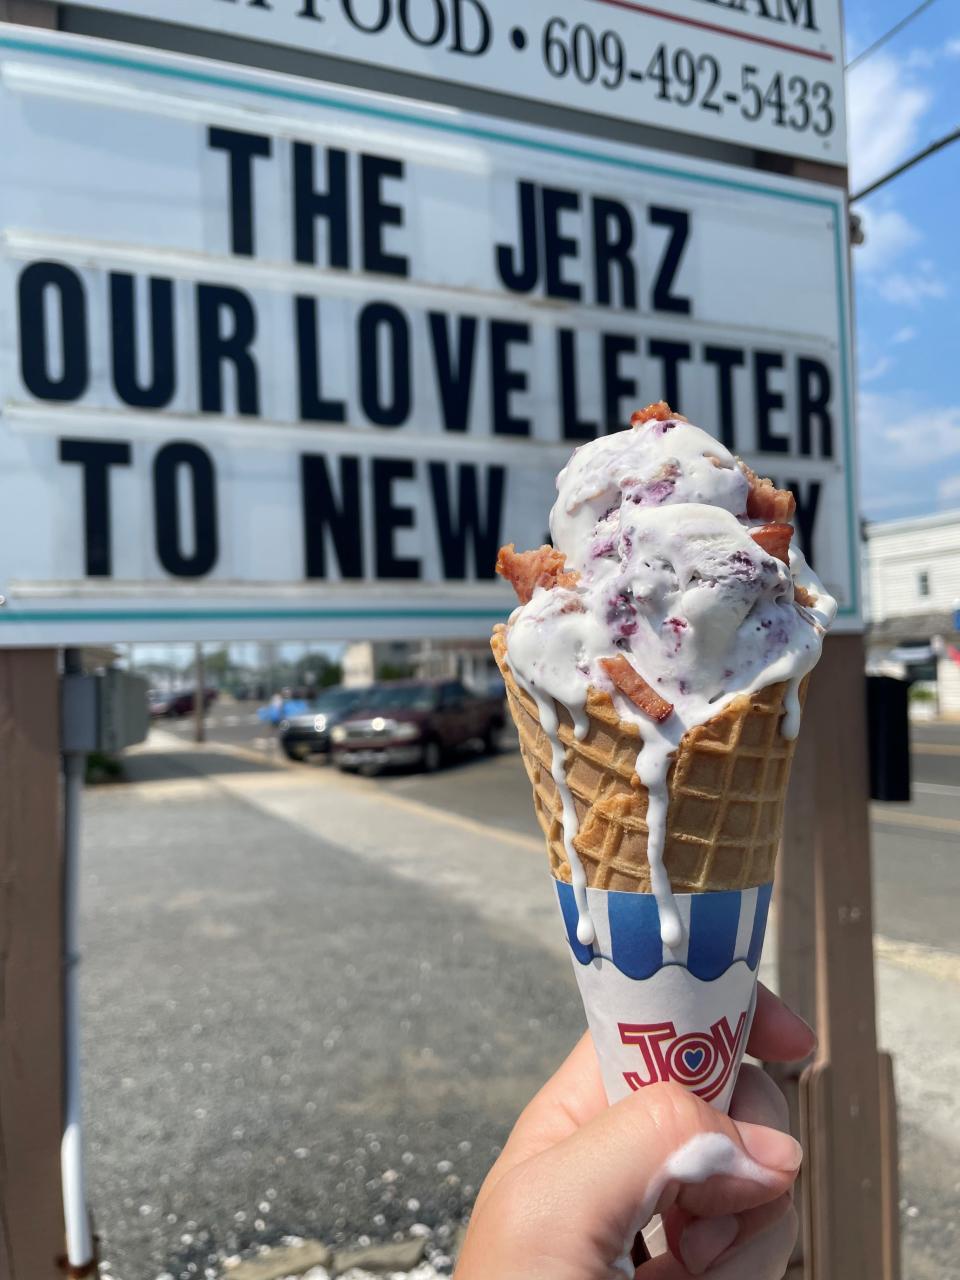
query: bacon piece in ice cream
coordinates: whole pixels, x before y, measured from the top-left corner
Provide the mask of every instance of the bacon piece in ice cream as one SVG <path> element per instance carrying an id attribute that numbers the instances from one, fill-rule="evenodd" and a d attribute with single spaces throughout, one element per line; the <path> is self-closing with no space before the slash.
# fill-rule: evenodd
<path id="1" fill-rule="evenodd" d="M 760 477 L 747 466 L 743 461 L 738 459 L 739 464 L 749 483 L 746 513 L 749 518 L 775 522 L 789 521 L 794 515 L 796 508 L 795 496 L 788 490 L 778 490 L 770 479 Z"/>
<path id="2" fill-rule="evenodd" d="M 687 421 L 679 414 L 675 413 L 665 401 L 653 402 L 642 409 L 634 412 L 631 416 L 631 426 L 636 427 L 648 421 L 656 420 L 661 422 L 676 419 L 682 421 Z"/>
<path id="3" fill-rule="evenodd" d="M 801 585 L 795 583 L 794 590 L 794 602 L 798 605 L 806 607 L 812 607 L 816 604 L 818 597 Z"/>
<path id="4" fill-rule="evenodd" d="M 539 585 L 547 590 L 557 586 L 570 588 L 576 585 L 580 575 L 575 571 L 564 571 L 565 558 L 563 553 L 550 546 L 544 545 L 537 549 L 519 553 L 513 543 L 500 548 L 496 564 L 496 572 L 512 584 L 521 603 L 526 605 Z"/>
<path id="5" fill-rule="evenodd" d="M 621 655 L 613 658 L 600 659 L 600 664 L 617 689 L 647 715 L 658 723 L 668 718 L 673 712 L 673 705 L 658 694 L 639 674 L 625 656 Z"/>
<path id="6" fill-rule="evenodd" d="M 750 531 L 751 538 L 768 554 L 781 561 L 785 564 L 789 562 L 789 547 L 794 532 L 792 526 L 784 523 L 776 522 L 761 526 Z"/>

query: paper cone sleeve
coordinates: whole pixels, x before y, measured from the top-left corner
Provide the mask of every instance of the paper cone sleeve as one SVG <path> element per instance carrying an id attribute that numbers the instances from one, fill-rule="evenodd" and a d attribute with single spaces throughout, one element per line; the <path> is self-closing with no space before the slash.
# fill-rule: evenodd
<path id="1" fill-rule="evenodd" d="M 788 684 L 780 681 L 751 694 L 738 695 L 710 720 L 689 730 L 682 738 L 668 776 L 668 810 L 664 862 L 674 892 L 691 893 L 748 888 L 771 882 L 782 831 L 784 804 L 795 743 L 779 732 Z M 565 749 L 565 778 L 576 808 L 579 830 L 573 841 L 591 888 L 651 893 L 647 846 L 647 792 L 634 771 L 642 741 L 638 727 L 619 718 L 609 694 L 590 688 L 586 703 L 589 732 L 578 742 L 569 714 L 560 706 L 559 737 Z M 505 683 L 508 704 L 519 734 L 520 750 L 532 786 L 535 811 L 546 840 L 552 875 L 559 881 L 570 882 L 570 869 L 563 842 L 562 801 L 551 772 L 552 747 L 540 724 L 536 703 L 517 683 L 507 661 L 506 627 L 501 624 L 494 631 L 491 646 Z M 801 701 L 806 693 L 807 678 L 800 685 Z"/>

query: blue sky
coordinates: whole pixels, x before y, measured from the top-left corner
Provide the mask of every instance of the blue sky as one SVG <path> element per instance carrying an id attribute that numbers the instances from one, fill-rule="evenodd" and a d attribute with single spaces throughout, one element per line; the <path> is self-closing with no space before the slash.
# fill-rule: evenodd
<path id="1" fill-rule="evenodd" d="M 960 141 L 855 206 L 865 222 L 866 244 L 853 250 L 860 385 L 859 412 L 862 506 L 869 519 L 885 520 L 960 508 L 960 355 L 957 308 L 960 291 L 960 243 L 956 231 L 960 193 Z M 939 0 L 881 50 L 849 71 L 847 89 L 852 192 L 858 190 L 933 140 L 960 126 L 960 8 L 951 0 Z M 847 61 L 911 10 L 917 0 L 846 0 Z"/>

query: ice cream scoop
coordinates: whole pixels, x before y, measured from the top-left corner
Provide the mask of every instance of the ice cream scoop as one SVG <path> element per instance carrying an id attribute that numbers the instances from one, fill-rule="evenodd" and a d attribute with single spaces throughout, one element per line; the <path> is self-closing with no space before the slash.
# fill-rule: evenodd
<path id="1" fill-rule="evenodd" d="M 785 739 L 797 736 L 800 683 L 816 662 L 837 606 L 791 543 L 792 495 L 759 478 L 710 435 L 659 403 L 635 414 L 630 428 L 582 445 L 557 477 L 558 498 L 549 518 L 554 547 L 526 553 L 503 549 L 497 568 L 516 585 L 522 601 L 505 630 L 505 659 L 518 686 L 535 701 L 540 724 L 552 743 L 551 777 L 563 801 L 563 839 L 579 914 L 577 937 L 587 946 L 595 937 L 586 896 L 586 877 L 575 844 L 580 819 L 567 783 L 565 753 L 558 732 L 558 716 L 569 713 L 577 740 L 588 734 L 588 695 L 607 694 L 619 719 L 639 732 L 635 777 L 647 794 L 646 849 L 651 888 L 657 899 L 664 945 L 677 947 L 683 934 L 663 856 L 667 827 L 668 775 L 684 735 L 722 713 L 735 698 L 784 683 L 779 730 Z"/>

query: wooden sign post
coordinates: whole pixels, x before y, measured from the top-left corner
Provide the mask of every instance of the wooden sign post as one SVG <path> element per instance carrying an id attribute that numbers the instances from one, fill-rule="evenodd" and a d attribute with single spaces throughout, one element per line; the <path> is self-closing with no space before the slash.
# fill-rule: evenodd
<path id="1" fill-rule="evenodd" d="M 65 1243 L 60 1178 L 60 1152 L 63 1106 L 62 844 L 60 786 L 58 665 L 55 650 L 0 650 L 0 992 L 0 1280 L 54 1280 Z"/>
<path id="2" fill-rule="evenodd" d="M 802 1192 L 803 1241 L 789 1275 L 806 1280 L 837 1280 L 858 1275 L 894 1280 L 900 1276 L 896 1117 L 892 1060 L 877 1049 L 872 925 L 863 644 L 859 636 L 830 638 L 811 684 L 789 801 L 786 836 L 777 879 L 778 958 L 781 992 L 818 1030 L 819 1045 L 815 1058 L 793 1081 L 780 1075 L 805 1152 Z"/>

